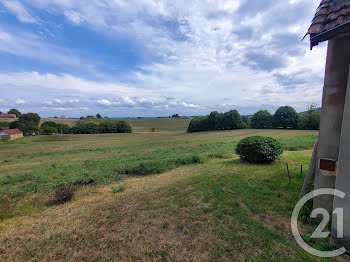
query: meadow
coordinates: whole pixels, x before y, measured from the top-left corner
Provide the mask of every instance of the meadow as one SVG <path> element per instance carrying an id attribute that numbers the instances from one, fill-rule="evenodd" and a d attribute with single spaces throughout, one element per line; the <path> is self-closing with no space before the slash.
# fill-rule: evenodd
<path id="1" fill-rule="evenodd" d="M 290 230 L 290 215 L 298 199 L 317 134 L 317 131 L 287 130 L 257 130 L 249 129 L 194 133 L 185 132 L 190 119 L 165 119 L 132 119 L 133 134 L 61 135 L 29 137 L 14 141 L 0 141 L 0 261 L 229 261 L 325 261 L 307 254 L 295 243 Z M 284 152 L 280 159 L 271 165 L 253 165 L 242 162 L 234 152 L 237 141 L 249 135 L 273 136 L 283 144 Z M 78 188 L 72 202 L 59 205 L 51 200 L 55 188 L 69 183 L 75 184 Z M 314 226 L 304 223 L 302 227 L 303 234 L 309 243 L 325 249 L 329 248 L 328 241 L 316 242 L 309 238 Z M 292 179 L 289 186 L 286 170 L 286 162 L 290 168 Z M 304 168 L 304 174 L 299 173 L 301 164 Z"/>

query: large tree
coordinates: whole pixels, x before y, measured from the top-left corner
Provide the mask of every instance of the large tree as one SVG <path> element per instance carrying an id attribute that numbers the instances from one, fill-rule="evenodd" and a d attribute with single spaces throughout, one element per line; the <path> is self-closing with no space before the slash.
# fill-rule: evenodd
<path id="1" fill-rule="evenodd" d="M 23 114 L 20 116 L 18 121 L 16 121 L 17 128 L 18 128 L 24 132 L 25 133 L 34 133 L 39 131 L 39 127 L 40 119 L 41 119 L 39 115 L 35 113 L 30 113 L 26 114 Z"/>
<path id="2" fill-rule="evenodd" d="M 196 117 L 192 119 L 188 127 L 188 132 L 192 132 L 207 131 L 209 130 L 208 116 L 203 116 L 205 117 Z"/>
<path id="3" fill-rule="evenodd" d="M 21 115 L 21 112 L 19 110 L 15 109 L 12 109 L 8 111 L 8 114 L 14 114 L 18 117 L 22 116 Z"/>
<path id="4" fill-rule="evenodd" d="M 298 113 L 292 107 L 288 106 L 283 106 L 279 108 L 278 108 L 273 117 L 273 126 L 276 128 L 296 128 L 298 127 L 299 117 Z"/>
<path id="5" fill-rule="evenodd" d="M 25 122 L 32 121 L 36 123 L 38 126 L 40 122 L 40 118 L 41 119 L 39 115 L 35 113 L 26 113 L 28 114 L 23 114 L 19 117 L 19 121 L 21 122 Z"/>
<path id="6" fill-rule="evenodd" d="M 244 125 L 241 117 L 237 110 L 232 110 L 223 114 L 222 118 L 221 119 L 221 124 L 220 126 L 227 130 L 238 129 L 244 128 Z"/>
<path id="7" fill-rule="evenodd" d="M 266 110 L 260 110 L 254 114 L 251 120 L 251 127 L 257 129 L 267 129 L 272 127 L 272 115 Z"/>
<path id="8" fill-rule="evenodd" d="M 215 130 L 219 128 L 219 126 L 221 118 L 221 114 L 219 113 L 220 112 L 215 111 L 211 112 L 208 118 L 209 129 L 211 130 Z"/>

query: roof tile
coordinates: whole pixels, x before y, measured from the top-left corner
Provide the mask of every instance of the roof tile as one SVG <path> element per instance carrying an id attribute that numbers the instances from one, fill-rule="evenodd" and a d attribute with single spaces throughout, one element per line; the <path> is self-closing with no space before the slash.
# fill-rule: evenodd
<path id="1" fill-rule="evenodd" d="M 17 129 L 8 129 L 3 131 L 9 134 L 19 134 L 23 133 L 21 130 Z"/>
<path id="2" fill-rule="evenodd" d="M 338 28 L 343 25 L 350 23 L 350 0 L 322 0 L 319 7 L 317 8 L 316 13 L 307 34 L 310 34 L 312 38 L 316 36 L 332 30 Z M 318 44 L 317 40 L 316 42 L 312 43 L 312 46 Z M 330 36 L 327 40 L 331 38 Z"/>

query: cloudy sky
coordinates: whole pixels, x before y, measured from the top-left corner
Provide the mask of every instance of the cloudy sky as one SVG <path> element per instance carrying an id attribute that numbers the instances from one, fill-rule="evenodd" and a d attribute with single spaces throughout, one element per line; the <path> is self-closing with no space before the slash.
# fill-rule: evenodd
<path id="1" fill-rule="evenodd" d="M 308 39 L 301 41 L 309 26 L 320 0 L 110 0 L 0 0 L 0 111 L 17 108 L 24 112 L 37 112 L 42 116 L 78 116 L 98 113 L 109 117 L 164 116 L 175 113 L 183 115 L 203 115 L 213 110 L 224 111 L 237 108 L 241 114 L 250 114 L 260 109 L 267 109 L 273 112 L 280 105 L 290 105 L 303 112 L 309 104 L 321 102 L 326 46 L 325 42 L 310 51 Z"/>

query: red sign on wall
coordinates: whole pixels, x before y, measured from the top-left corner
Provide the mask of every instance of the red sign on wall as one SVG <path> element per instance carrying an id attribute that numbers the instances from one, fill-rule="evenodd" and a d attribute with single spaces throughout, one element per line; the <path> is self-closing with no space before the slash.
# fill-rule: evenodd
<path id="1" fill-rule="evenodd" d="M 319 169 L 322 170 L 333 172 L 337 171 L 336 170 L 336 166 L 337 162 L 336 160 L 328 159 L 320 159 L 319 164 Z"/>

